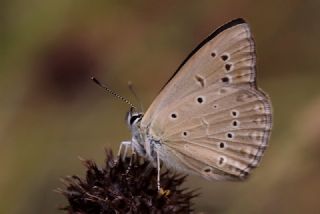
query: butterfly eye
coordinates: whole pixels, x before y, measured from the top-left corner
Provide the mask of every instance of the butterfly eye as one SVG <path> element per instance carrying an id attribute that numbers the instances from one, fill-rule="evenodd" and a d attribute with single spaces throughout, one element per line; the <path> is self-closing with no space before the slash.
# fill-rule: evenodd
<path id="1" fill-rule="evenodd" d="M 139 114 L 135 114 L 129 113 L 127 117 L 128 117 L 128 125 L 131 126 L 134 124 L 138 123 L 142 118 L 142 114 L 138 113 Z"/>

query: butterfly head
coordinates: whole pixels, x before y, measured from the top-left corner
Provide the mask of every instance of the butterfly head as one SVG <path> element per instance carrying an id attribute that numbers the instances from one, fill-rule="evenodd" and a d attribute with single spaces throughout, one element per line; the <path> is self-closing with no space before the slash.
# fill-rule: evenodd
<path id="1" fill-rule="evenodd" d="M 139 112 L 137 112 L 133 109 L 135 108 L 130 108 L 130 109 L 127 114 L 126 116 L 126 120 L 129 127 L 131 130 L 134 126 L 135 128 L 140 122 L 143 116 L 143 113 Z"/>

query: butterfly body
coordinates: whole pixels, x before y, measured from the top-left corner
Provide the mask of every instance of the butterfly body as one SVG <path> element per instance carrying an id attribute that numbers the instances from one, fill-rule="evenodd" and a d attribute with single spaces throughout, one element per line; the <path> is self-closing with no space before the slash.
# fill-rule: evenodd
<path id="1" fill-rule="evenodd" d="M 272 123 L 272 116 L 270 98 L 256 86 L 256 59 L 254 42 L 248 25 L 242 18 L 232 21 L 221 27 L 213 33 L 194 50 L 181 65 L 178 70 L 165 86 L 145 114 L 130 111 L 128 115 L 128 123 L 132 132 L 132 144 L 135 151 L 152 162 L 157 164 L 157 157 L 167 167 L 192 174 L 196 174 L 210 180 L 243 180 L 250 174 L 251 170 L 258 165 L 268 144 Z"/>
<path id="2" fill-rule="evenodd" d="M 172 154 L 164 144 L 161 138 L 154 134 L 149 133 L 150 129 L 148 128 L 141 128 L 141 121 L 137 121 L 137 122 L 133 124 L 129 124 L 130 130 L 131 128 L 132 136 L 131 143 L 135 152 L 139 153 L 139 156 L 143 157 L 147 159 L 156 166 L 157 160 L 157 155 L 158 153 L 160 158 L 167 167 L 172 168 L 178 171 L 182 171 L 187 172 L 188 170 L 181 165 L 174 163 L 178 163 L 174 156 L 170 155 Z M 193 172 L 188 172 L 191 173 Z"/>

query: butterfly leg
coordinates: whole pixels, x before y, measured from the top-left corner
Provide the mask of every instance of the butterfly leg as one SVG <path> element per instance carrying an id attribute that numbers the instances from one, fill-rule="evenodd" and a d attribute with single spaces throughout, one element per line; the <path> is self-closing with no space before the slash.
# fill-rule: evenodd
<path id="1" fill-rule="evenodd" d="M 124 151 L 123 156 L 123 160 L 126 158 L 128 150 L 129 145 L 126 145 Z"/>
<path id="2" fill-rule="evenodd" d="M 118 152 L 118 159 L 122 158 L 121 157 L 122 148 L 125 147 L 124 152 L 122 156 L 123 160 L 124 160 L 127 154 L 128 146 L 132 145 L 131 141 L 122 141 L 120 144 L 120 146 Z"/>
<path id="3" fill-rule="evenodd" d="M 162 188 L 161 189 L 160 180 L 160 175 L 161 171 L 160 173 L 161 168 L 160 163 L 159 151 L 157 151 L 157 186 L 158 192 L 161 196 L 165 196 L 166 197 L 170 194 L 170 190 L 166 190 Z"/>
<path id="4" fill-rule="evenodd" d="M 134 147 L 132 142 L 130 142 L 131 148 L 131 153 L 129 165 L 126 171 L 127 174 L 130 170 L 132 166 L 133 160 L 134 159 L 136 154 L 135 151 Z"/>
<path id="5" fill-rule="evenodd" d="M 160 164 L 159 151 L 157 151 L 157 185 L 158 191 L 159 193 L 161 189 L 160 184 Z"/>

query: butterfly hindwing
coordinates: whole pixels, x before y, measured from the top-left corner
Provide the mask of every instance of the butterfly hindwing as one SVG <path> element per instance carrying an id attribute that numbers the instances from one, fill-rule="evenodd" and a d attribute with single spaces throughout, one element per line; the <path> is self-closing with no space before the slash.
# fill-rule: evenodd
<path id="1" fill-rule="evenodd" d="M 164 146 L 168 147 L 168 151 L 174 150 L 182 154 L 182 158 L 188 156 L 203 163 L 202 168 L 197 168 L 197 172 L 204 177 L 216 179 L 214 171 L 222 171 L 225 175 L 225 179 L 243 178 L 248 175 L 252 168 L 256 167 L 260 160 L 266 147 L 271 127 L 270 114 L 270 110 L 264 100 L 264 96 L 247 89 L 232 89 L 219 99 L 207 99 L 201 106 L 193 100 L 192 96 L 197 97 L 204 95 L 200 91 L 190 97 L 190 100 L 186 100 L 175 107 L 178 117 L 170 122 L 164 119 L 164 123 L 166 127 L 160 136 Z M 194 102 L 194 106 L 189 104 Z M 163 121 L 159 120 L 159 125 Z M 181 162 L 182 165 L 187 162 Z M 187 104 L 188 108 L 184 108 Z M 169 112 L 172 109 L 168 108 Z"/>
<path id="2" fill-rule="evenodd" d="M 210 36 L 187 58 L 174 76 L 163 89 L 144 116 L 141 123 L 142 128 L 147 129 L 154 139 L 159 139 L 162 146 L 159 150 L 161 159 L 169 166 L 179 167 L 185 171 L 195 173 L 209 179 L 238 179 L 245 178 L 249 173 L 251 169 L 257 166 L 267 145 L 271 128 L 271 104 L 266 95 L 256 87 L 255 72 L 255 49 L 253 40 L 248 25 L 241 19 L 237 19 L 221 27 Z"/>

